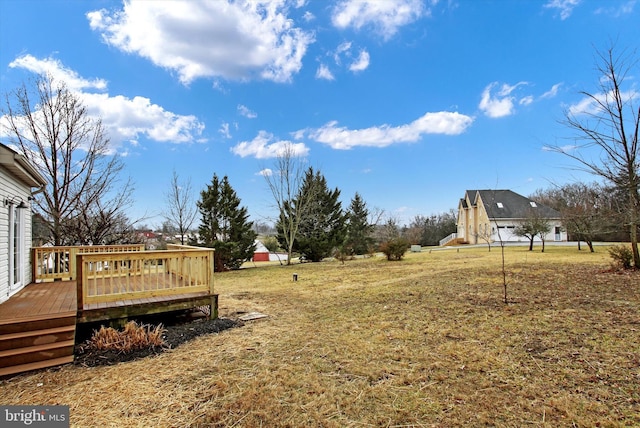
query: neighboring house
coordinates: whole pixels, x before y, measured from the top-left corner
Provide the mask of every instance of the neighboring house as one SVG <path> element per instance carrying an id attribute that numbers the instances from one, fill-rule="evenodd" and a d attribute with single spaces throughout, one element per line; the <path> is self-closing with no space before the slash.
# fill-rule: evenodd
<path id="1" fill-rule="evenodd" d="M 31 209 L 32 189 L 39 189 L 45 186 L 46 181 L 33 165 L 29 163 L 23 155 L 0 143 L 0 197 L 2 205 L 0 207 L 0 303 L 4 302 L 11 296 L 31 282 L 30 251 L 32 244 L 32 214 Z"/>
<path id="2" fill-rule="evenodd" d="M 467 190 L 463 198 L 459 201 L 457 224 L 457 240 L 471 244 L 502 241 L 507 242 L 525 242 L 529 239 L 514 234 L 515 229 L 529 218 L 536 216 L 547 220 L 551 226 L 550 231 L 545 237 L 545 241 L 567 241 L 566 231 L 562 228 L 561 215 L 557 210 L 538 204 L 534 201 L 509 190 Z M 536 237 L 537 242 L 541 239 Z"/>
<path id="3" fill-rule="evenodd" d="M 266 247 L 260 240 L 256 239 L 255 242 L 256 248 L 253 255 L 252 260 L 253 262 L 272 261 L 282 261 L 287 259 L 287 253 L 271 253 Z"/>
<path id="4" fill-rule="evenodd" d="M 254 262 L 269 261 L 270 261 L 269 252 L 269 251 L 264 244 L 260 241 L 259 240 L 255 240 L 255 244 L 256 248 L 254 252 L 253 259 Z"/>

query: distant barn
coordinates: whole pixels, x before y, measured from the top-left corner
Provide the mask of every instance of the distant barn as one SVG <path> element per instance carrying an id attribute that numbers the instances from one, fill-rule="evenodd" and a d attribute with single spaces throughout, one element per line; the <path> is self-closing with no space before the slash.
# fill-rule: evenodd
<path id="1" fill-rule="evenodd" d="M 261 241 L 257 240 L 255 242 L 256 248 L 254 252 L 253 259 L 254 262 L 257 262 L 270 261 L 269 255 L 269 251 Z"/>
<path id="2" fill-rule="evenodd" d="M 283 261 L 287 259 L 287 253 L 270 253 L 269 251 L 261 241 L 257 240 L 255 242 L 256 248 L 252 260 L 253 262 L 274 261 Z"/>

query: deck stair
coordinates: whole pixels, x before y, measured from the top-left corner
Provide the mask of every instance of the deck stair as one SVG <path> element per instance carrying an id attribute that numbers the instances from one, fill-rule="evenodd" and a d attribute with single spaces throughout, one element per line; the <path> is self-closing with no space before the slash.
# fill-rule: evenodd
<path id="1" fill-rule="evenodd" d="M 76 312 L 70 312 L 51 314 L 0 320 L 0 376 L 5 376 L 27 371 L 55 366 L 73 361 L 76 325 Z"/>

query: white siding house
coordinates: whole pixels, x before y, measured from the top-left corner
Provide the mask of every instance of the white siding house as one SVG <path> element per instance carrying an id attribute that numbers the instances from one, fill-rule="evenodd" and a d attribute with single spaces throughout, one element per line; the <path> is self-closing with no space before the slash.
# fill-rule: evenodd
<path id="1" fill-rule="evenodd" d="M 40 189 L 47 183 L 40 173 L 21 154 L 0 143 L 0 304 L 31 282 L 30 252 L 32 239 L 31 203 L 32 197 L 32 189 Z"/>

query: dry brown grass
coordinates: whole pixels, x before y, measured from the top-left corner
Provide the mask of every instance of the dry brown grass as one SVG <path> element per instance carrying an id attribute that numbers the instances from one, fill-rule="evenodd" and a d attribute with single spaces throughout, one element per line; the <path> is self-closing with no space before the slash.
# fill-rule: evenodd
<path id="1" fill-rule="evenodd" d="M 611 273 L 606 249 L 597 248 L 596 254 L 548 245 L 546 253 L 528 252 L 524 247 L 506 249 L 510 304 L 503 305 L 499 249 L 471 249 L 410 253 L 402 262 L 388 262 L 381 257 L 361 260 L 245 269 L 216 276 L 222 317 L 245 311 L 262 311 L 271 317 L 217 334 L 199 338 L 176 349 L 154 357 L 109 367 L 85 368 L 70 366 L 18 376 L 0 383 L 1 404 L 70 404 L 72 426 L 158 426 L 291 427 L 314 426 L 339 427 L 386 426 L 544 426 L 640 426 L 640 277 L 638 273 Z M 300 279 L 292 282 L 294 271 Z"/>

